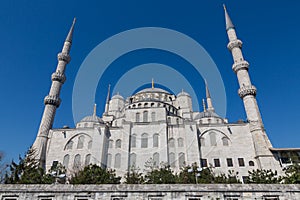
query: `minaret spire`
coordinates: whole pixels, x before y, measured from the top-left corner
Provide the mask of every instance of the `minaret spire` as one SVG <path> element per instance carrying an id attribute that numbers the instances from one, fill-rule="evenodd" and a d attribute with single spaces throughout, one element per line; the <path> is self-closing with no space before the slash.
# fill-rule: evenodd
<path id="1" fill-rule="evenodd" d="M 58 54 L 58 62 L 56 70 L 52 75 L 51 80 L 52 78 L 52 84 L 48 95 L 45 97 L 44 102 L 45 106 L 43 114 L 38 132 L 37 137 L 32 147 L 35 152 L 35 158 L 39 163 L 41 167 L 45 168 L 46 157 L 46 153 L 48 138 L 49 131 L 52 127 L 54 120 L 56 110 L 59 106 L 61 102 L 60 95 L 61 88 L 64 83 L 66 79 L 64 72 L 65 72 L 66 66 L 71 60 L 69 53 L 70 53 L 75 22 L 75 17 L 72 24 L 72 25 L 64 43 L 62 50 L 62 52 Z"/>
<path id="2" fill-rule="evenodd" d="M 94 107 L 93 114 L 94 118 L 97 114 L 96 115 L 97 109 L 97 104 L 95 102 Z"/>
<path id="3" fill-rule="evenodd" d="M 276 167 L 275 161 L 272 154 L 269 150 L 272 146 L 265 132 L 259 108 L 257 104 L 256 97 L 256 86 L 252 85 L 251 80 L 248 73 L 249 63 L 245 61 L 242 53 L 242 41 L 237 38 L 236 32 L 227 12 L 226 8 L 224 6 L 225 10 L 226 29 L 229 41 L 227 48 L 231 51 L 234 63 L 232 67 L 237 76 L 240 88 L 238 91 L 239 97 L 243 100 L 244 106 L 249 124 L 250 130 L 252 134 L 257 161 L 260 168 L 265 168 L 269 169 L 275 167 Z"/>
<path id="4" fill-rule="evenodd" d="M 208 111 L 206 109 L 205 99 L 202 99 L 203 112 L 204 112 Z"/>
<path id="5" fill-rule="evenodd" d="M 111 85 L 109 83 L 108 88 L 107 95 L 105 107 L 105 111 L 104 114 L 108 114 L 109 107 L 110 95 L 110 89 Z"/>
<path id="6" fill-rule="evenodd" d="M 213 106 L 211 97 L 208 86 L 206 79 L 205 80 L 206 94 L 207 107 L 207 111 L 211 111 L 214 112 L 214 107 Z"/>
<path id="7" fill-rule="evenodd" d="M 152 89 L 154 89 L 154 79 L 152 77 Z"/>

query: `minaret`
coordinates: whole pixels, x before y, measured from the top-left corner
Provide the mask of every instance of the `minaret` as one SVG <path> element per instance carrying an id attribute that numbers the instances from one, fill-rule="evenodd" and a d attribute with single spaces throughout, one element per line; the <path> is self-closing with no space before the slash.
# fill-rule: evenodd
<path id="1" fill-rule="evenodd" d="M 71 60 L 69 53 L 71 48 L 73 31 L 76 19 L 74 17 L 73 23 L 67 36 L 63 46 L 62 51 L 58 55 L 58 62 L 56 70 L 51 77 L 52 83 L 49 94 L 45 97 L 44 102 L 45 106 L 43 114 L 38 132 L 37 137 L 32 147 L 35 152 L 36 157 L 35 158 L 39 163 L 41 167 L 45 168 L 46 152 L 48 139 L 48 135 L 49 131 L 52 127 L 56 111 L 59 106 L 62 100 L 59 98 L 62 85 L 63 85 L 66 79 L 64 74 L 65 72 L 66 66 Z"/>
<path id="2" fill-rule="evenodd" d="M 108 115 L 109 106 L 110 96 L 110 83 L 108 86 L 107 98 L 106 99 L 105 110 L 104 115 Z"/>
<path id="3" fill-rule="evenodd" d="M 205 79 L 206 94 L 207 109 L 207 111 L 211 111 L 214 112 L 214 108 L 212 102 L 212 101 L 209 90 L 208 85 L 206 80 Z"/>
<path id="4" fill-rule="evenodd" d="M 246 60 L 245 62 L 241 49 L 242 45 L 242 41 L 238 39 L 236 33 L 235 28 L 228 14 L 225 6 L 224 5 L 226 24 L 226 29 L 229 40 L 227 47 L 231 52 L 233 57 L 234 63 L 232 67 L 233 71 L 237 74 L 238 82 L 240 87 L 238 91 L 239 96 L 243 100 L 244 106 L 252 135 L 253 139 L 256 156 L 259 168 L 270 169 L 276 167 L 277 164 L 274 159 L 272 154 L 269 150 L 272 146 L 265 132 L 261 116 L 258 105 L 257 106 L 256 95 L 257 91 L 254 85 L 252 85 L 248 72 L 249 64 Z"/>

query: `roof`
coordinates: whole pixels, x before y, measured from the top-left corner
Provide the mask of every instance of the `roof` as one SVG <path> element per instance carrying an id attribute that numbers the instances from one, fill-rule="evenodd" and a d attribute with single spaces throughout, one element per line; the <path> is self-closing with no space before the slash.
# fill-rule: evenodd
<path id="1" fill-rule="evenodd" d="M 124 96 L 123 98 L 120 94 L 118 94 L 114 95 L 111 99 L 119 99 L 124 100 Z"/>
<path id="2" fill-rule="evenodd" d="M 300 153 L 300 148 L 270 148 L 271 151 L 299 151 Z"/>
<path id="3" fill-rule="evenodd" d="M 215 113 L 216 112 L 210 111 L 204 111 L 206 112 L 201 112 L 195 116 L 194 120 L 195 118 L 195 120 L 198 119 L 211 117 L 222 118 Z"/>
<path id="4" fill-rule="evenodd" d="M 83 118 L 80 122 L 92 122 L 103 123 L 103 121 L 100 117 L 93 115 L 89 116 L 87 116 Z"/>
<path id="5" fill-rule="evenodd" d="M 165 93 L 169 94 L 171 93 L 167 91 L 160 88 L 147 88 L 145 89 L 144 89 L 136 93 L 136 94 L 145 93 L 150 93 L 148 92 L 153 93 Z"/>
<path id="6" fill-rule="evenodd" d="M 187 92 L 184 91 L 180 92 L 177 96 L 177 97 L 184 96 L 190 96 Z"/>

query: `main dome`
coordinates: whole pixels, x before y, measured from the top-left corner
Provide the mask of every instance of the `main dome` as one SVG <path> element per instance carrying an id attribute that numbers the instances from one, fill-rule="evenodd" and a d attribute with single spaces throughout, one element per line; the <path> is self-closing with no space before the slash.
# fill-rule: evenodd
<path id="1" fill-rule="evenodd" d="M 159 88 L 146 88 L 142 90 L 136 93 L 136 94 L 145 93 L 165 93 L 169 94 L 171 93 L 163 89 Z"/>

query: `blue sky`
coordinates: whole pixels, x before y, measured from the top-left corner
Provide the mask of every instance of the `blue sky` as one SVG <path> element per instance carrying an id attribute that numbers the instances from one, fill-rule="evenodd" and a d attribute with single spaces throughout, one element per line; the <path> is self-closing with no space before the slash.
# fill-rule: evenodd
<path id="1" fill-rule="evenodd" d="M 231 122 L 246 118 L 242 102 L 237 93 L 238 85 L 236 76 L 231 69 L 232 63 L 232 58 L 226 47 L 228 40 L 225 30 L 224 15 L 222 4 L 226 4 L 230 15 L 235 26 L 239 37 L 243 42 L 243 51 L 245 58 L 250 64 L 250 74 L 253 83 L 258 89 L 258 101 L 267 133 L 274 147 L 300 147 L 300 136 L 297 126 L 300 115 L 300 89 L 299 85 L 300 65 L 298 60 L 300 47 L 300 19 L 299 15 L 300 1 L 245 1 L 241 2 L 233 1 L 201 1 L 197 0 L 185 1 L 161 1 L 157 0 L 147 1 L 89 1 L 85 4 L 81 1 L 38 1 L 12 0 L 0 2 L 0 67 L 1 77 L 0 81 L 1 99 L 1 129 L 0 150 L 5 152 L 7 160 L 16 159 L 19 154 L 23 155 L 26 150 L 31 146 L 36 136 L 43 109 L 43 98 L 48 92 L 51 84 L 50 77 L 57 64 L 56 56 L 61 48 L 74 16 L 77 20 L 71 54 L 72 60 L 66 71 L 67 81 L 63 86 L 61 94 L 62 103 L 57 112 L 54 127 L 61 127 L 65 125 L 74 126 L 72 112 L 72 93 L 74 82 L 77 72 L 87 55 L 100 43 L 106 39 L 120 32 L 141 27 L 162 27 L 178 31 L 187 35 L 195 40 L 204 47 L 216 64 L 221 74 L 225 85 L 227 100 L 227 117 Z M 169 65 L 180 62 L 176 56 L 158 51 L 149 51 L 145 50 L 123 56 L 114 63 L 117 67 L 127 66 L 135 61 L 142 65 L 152 61 L 161 62 L 169 61 Z M 99 85 L 95 99 L 98 106 L 98 115 L 101 115 L 106 93 L 107 92 Z M 203 80 L 199 80 L 199 92 L 204 98 L 204 87 Z M 91 109 L 93 105 L 82 105 Z M 115 77 L 106 77 L 107 81 Z"/>

